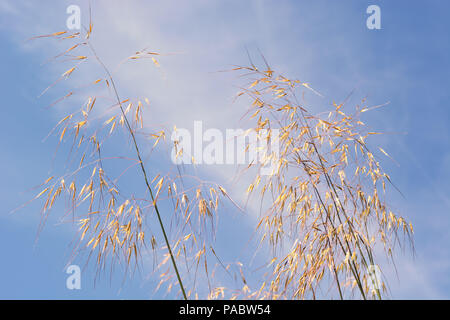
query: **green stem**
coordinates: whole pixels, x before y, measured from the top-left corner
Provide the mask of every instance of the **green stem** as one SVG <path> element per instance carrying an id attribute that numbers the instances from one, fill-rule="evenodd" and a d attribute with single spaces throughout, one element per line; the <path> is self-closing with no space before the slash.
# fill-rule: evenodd
<path id="1" fill-rule="evenodd" d="M 120 99 L 113 79 L 111 74 L 108 69 L 97 55 L 95 51 L 90 42 L 88 42 L 89 46 L 95 57 L 107 74 L 113 88 L 117 101 L 126 124 L 127 129 L 131 135 L 133 143 L 140 165 L 140 167 L 144 177 L 145 183 L 150 194 L 156 212 L 160 227 L 162 231 L 166 245 L 168 249 L 169 253 L 183 296 L 185 300 L 188 300 L 183 284 L 172 250 L 168 239 L 162 219 L 157 205 L 149 182 L 148 180 L 147 173 L 142 160 L 141 155 L 136 139 L 135 135 L 132 129 L 127 117 L 125 113 Z"/>

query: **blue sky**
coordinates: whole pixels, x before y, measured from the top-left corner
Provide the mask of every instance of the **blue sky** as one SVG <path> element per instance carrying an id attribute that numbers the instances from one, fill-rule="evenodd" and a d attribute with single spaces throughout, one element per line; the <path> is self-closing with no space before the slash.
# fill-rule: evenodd
<path id="1" fill-rule="evenodd" d="M 342 100 L 353 90 L 352 104 L 367 96 L 370 105 L 389 104 L 368 114 L 364 120 L 372 127 L 390 134 L 375 140 L 395 158 L 399 165 L 386 160 L 384 166 L 405 197 L 393 193 L 390 199 L 395 209 L 412 221 L 415 227 L 416 256 L 398 252 L 398 279 L 390 273 L 392 298 L 450 298 L 450 235 L 450 197 L 449 102 L 450 66 L 447 16 L 450 9 L 450 3 L 436 0 L 432 1 L 225 1 L 147 1 L 131 1 L 96 1 L 93 7 L 97 50 L 107 63 L 114 65 L 134 51 L 147 47 L 155 51 L 178 53 L 161 59 L 162 69 L 127 69 L 118 75 L 121 86 L 126 93 L 147 95 L 154 101 L 155 113 L 149 123 L 190 128 L 194 120 L 201 119 L 214 128 L 235 127 L 242 113 L 241 105 L 232 103 L 237 77 L 216 71 L 248 63 L 246 49 L 255 53 L 261 50 L 274 68 L 282 73 L 308 82 L 325 96 L 312 102 L 323 105 Z M 12 216 L 9 212 L 33 197 L 30 189 L 45 180 L 51 170 L 62 170 L 61 157 L 52 165 L 55 141 L 41 142 L 61 115 L 61 110 L 45 110 L 46 106 L 64 91 L 64 84 L 41 98 L 36 97 L 62 72 L 56 65 L 41 65 L 59 49 L 48 42 L 25 42 L 34 35 L 51 33 L 65 28 L 67 5 L 79 4 L 82 9 L 82 21 L 87 23 L 87 1 L 56 1 L 22 2 L 2 0 L 0 7 L 1 70 L 0 87 L 3 109 L 1 132 L 0 184 L 2 207 L 0 214 L 0 298 L 112 298 L 117 299 L 166 297 L 153 291 L 155 278 L 139 275 L 122 285 L 120 273 L 113 280 L 103 279 L 94 286 L 94 273 L 89 267 L 83 274 L 82 291 L 66 290 L 64 268 L 70 256 L 70 244 L 74 235 L 74 228 L 53 218 L 35 243 L 39 214 L 39 204 L 31 204 Z M 366 25 L 366 7 L 375 3 L 381 7 L 381 30 L 367 30 Z M 217 244 L 230 258 L 233 245 L 223 230 Z M 213 170 L 208 174 L 227 184 L 228 171 Z M 222 226 L 228 231 L 234 223 L 232 218 Z M 245 228 L 251 228 L 252 219 L 248 218 Z M 237 247 L 242 239 L 234 239 Z M 79 79 L 90 76 L 89 71 Z"/>

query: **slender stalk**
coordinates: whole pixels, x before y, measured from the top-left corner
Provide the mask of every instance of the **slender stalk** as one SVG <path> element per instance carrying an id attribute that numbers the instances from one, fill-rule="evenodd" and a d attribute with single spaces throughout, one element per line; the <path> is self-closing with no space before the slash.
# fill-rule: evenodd
<path id="1" fill-rule="evenodd" d="M 132 129 L 124 110 L 114 81 L 111 74 L 108 69 L 96 53 L 91 43 L 87 42 L 90 48 L 96 59 L 102 67 L 107 74 L 113 88 L 120 109 L 125 121 L 127 129 L 131 136 L 140 165 L 140 167 L 144 177 L 145 183 L 150 194 L 157 216 L 159 224 L 163 234 L 166 245 L 168 249 L 172 264 L 176 274 L 184 299 L 188 300 L 183 284 L 172 250 L 170 245 L 164 225 L 157 205 L 154 197 L 153 192 L 148 179 L 147 173 L 142 160 L 140 150 L 137 143 L 135 135 Z"/>

